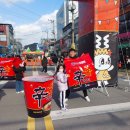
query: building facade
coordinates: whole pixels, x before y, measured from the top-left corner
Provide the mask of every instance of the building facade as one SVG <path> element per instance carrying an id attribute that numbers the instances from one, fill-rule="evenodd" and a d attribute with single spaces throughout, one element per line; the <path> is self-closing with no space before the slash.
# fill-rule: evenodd
<path id="1" fill-rule="evenodd" d="M 4 51 L 1 49 L 6 49 L 6 55 L 8 51 L 8 53 L 12 52 L 10 51 L 13 47 L 14 41 L 14 37 L 13 26 L 10 24 L 0 24 L 0 39 L 1 53 L 0 51 L 1 55 Z M 10 50 L 7 50 L 8 49 Z"/>
<path id="2" fill-rule="evenodd" d="M 23 50 L 23 45 L 22 47 L 21 39 L 15 39 L 14 42 L 15 40 L 13 48 L 15 56 L 16 55 L 21 55 Z"/>
<path id="3" fill-rule="evenodd" d="M 119 26 L 120 28 L 118 37 L 119 45 L 118 44 L 119 48 L 119 61 L 122 62 L 123 65 L 125 61 L 127 64 L 127 60 L 130 59 L 130 0 L 122 0 L 120 6 L 120 26 Z"/>
<path id="4" fill-rule="evenodd" d="M 72 5 L 72 1 L 66 0 L 64 0 L 64 3 L 63 4 L 57 13 L 56 20 L 57 18 L 56 22 L 57 20 L 57 40 L 60 40 L 63 36 L 63 28 L 67 25 L 72 22 L 72 14 L 69 10 L 69 9 Z M 78 17 L 78 2 L 74 2 L 74 4 L 76 8 L 74 14 L 74 19 Z"/>
<path id="5" fill-rule="evenodd" d="M 67 52 L 65 51 L 69 50 L 70 46 L 71 48 L 72 40 L 72 23 L 70 23 L 64 27 L 63 30 L 63 41 L 64 41 L 61 48 L 63 52 Z M 79 17 L 75 18 L 74 23 L 74 42 L 75 42 L 77 49 L 78 47 L 78 24 L 79 20 L 78 22 L 79 18 L 77 18 Z"/>

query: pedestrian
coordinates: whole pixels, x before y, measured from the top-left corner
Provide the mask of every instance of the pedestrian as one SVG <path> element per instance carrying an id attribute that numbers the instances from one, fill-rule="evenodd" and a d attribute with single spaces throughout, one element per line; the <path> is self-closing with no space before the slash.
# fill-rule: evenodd
<path id="1" fill-rule="evenodd" d="M 64 60 L 67 56 L 66 57 L 65 53 L 62 53 L 58 60 L 58 64 L 64 64 Z"/>
<path id="2" fill-rule="evenodd" d="M 67 110 L 65 101 L 66 91 L 68 89 L 67 80 L 67 76 L 65 72 L 65 66 L 63 64 L 59 64 L 61 65 L 58 65 L 56 74 L 56 78 L 58 89 L 60 93 L 59 95 L 60 99 L 59 97 L 60 101 L 60 104 L 61 110 Z"/>
<path id="3" fill-rule="evenodd" d="M 65 59 L 64 55 L 62 55 L 59 57 L 58 64 L 64 64 L 64 57 Z"/>
<path id="4" fill-rule="evenodd" d="M 23 83 L 22 78 L 24 77 L 23 73 L 24 75 L 24 71 L 26 71 L 26 66 L 24 62 L 23 62 L 19 64 L 19 67 L 13 66 L 13 69 L 15 73 L 16 77 L 16 93 L 24 93 L 23 87 Z"/>
<path id="5" fill-rule="evenodd" d="M 69 51 L 69 53 L 68 57 L 72 59 L 78 58 L 77 57 L 77 53 L 76 49 L 71 48 Z M 86 89 L 84 90 L 83 91 L 84 97 L 87 102 L 90 102 L 90 98 L 88 97 L 88 93 Z M 70 95 L 70 90 L 69 88 L 66 92 L 66 97 L 65 101 L 68 101 L 68 99 Z"/>
<path id="6" fill-rule="evenodd" d="M 47 56 L 44 56 L 41 62 L 42 62 L 42 68 L 43 66 L 42 73 L 44 70 L 45 74 L 47 71 L 47 67 L 48 61 L 46 57 Z"/>
<path id="7" fill-rule="evenodd" d="M 58 56 L 57 58 L 56 54 L 53 54 L 51 57 L 53 63 L 56 64 L 57 64 L 58 60 Z"/>
<path id="8" fill-rule="evenodd" d="M 128 57 L 127 62 L 127 68 L 130 69 L 130 57 Z"/>
<path id="9" fill-rule="evenodd" d="M 57 54 L 53 54 L 51 57 L 53 63 L 55 68 L 54 67 L 54 71 L 56 71 L 58 59 L 59 58 L 55 55 Z"/>

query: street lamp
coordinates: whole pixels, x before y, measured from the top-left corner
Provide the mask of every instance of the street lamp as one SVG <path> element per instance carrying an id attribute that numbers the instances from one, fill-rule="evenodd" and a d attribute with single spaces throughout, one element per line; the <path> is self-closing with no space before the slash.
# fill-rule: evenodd
<path id="1" fill-rule="evenodd" d="M 73 5 L 69 6 L 69 10 L 72 14 L 72 41 L 71 48 L 76 49 L 76 46 L 74 40 L 74 12 L 76 8 L 75 4 L 74 4 L 73 0 L 72 0 L 72 4 Z"/>

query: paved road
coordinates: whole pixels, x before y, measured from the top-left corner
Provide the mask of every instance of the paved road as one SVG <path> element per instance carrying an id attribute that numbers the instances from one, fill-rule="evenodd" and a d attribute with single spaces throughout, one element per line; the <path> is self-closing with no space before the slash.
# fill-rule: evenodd
<path id="1" fill-rule="evenodd" d="M 124 112 L 110 113 L 97 115 L 82 117 L 75 118 L 69 119 L 60 120 L 52 122 L 54 123 L 54 126 L 55 130 L 129 130 L 130 128 L 130 111 L 122 111 Z"/>
<path id="2" fill-rule="evenodd" d="M 129 92 L 125 92 L 125 87 L 126 87 L 128 83 L 124 79 L 120 79 L 119 82 L 119 88 L 108 88 L 108 91 L 110 95 L 110 97 L 106 97 L 105 93 L 101 93 L 100 91 L 95 90 L 91 93 L 89 93 L 90 98 L 92 102 L 89 103 L 84 100 L 82 92 L 73 93 L 70 98 L 68 102 L 68 105 L 69 111 L 65 112 L 60 111 L 58 98 L 57 89 L 56 85 L 54 83 L 54 91 L 52 105 L 52 111 L 51 116 L 45 117 L 47 118 L 34 119 L 27 116 L 27 112 L 26 110 L 24 98 L 24 94 L 16 94 L 15 91 L 15 82 L 14 80 L 6 81 L 0 81 L 0 87 L 4 87 L 0 92 L 0 130 L 74 130 L 72 129 L 79 130 L 105 130 L 103 129 L 110 130 L 114 130 L 116 129 L 121 130 L 125 130 L 129 129 L 130 121 L 130 109 L 129 105 L 130 99 L 130 94 Z M 47 75 L 47 74 L 40 72 L 41 68 L 33 68 L 29 67 L 26 72 L 25 76 L 29 76 L 35 74 L 43 75 Z M 52 75 L 54 72 L 54 67 L 49 67 L 49 71 L 48 74 Z M 54 116 L 58 111 L 58 116 L 60 113 L 61 119 L 55 118 L 55 116 Z M 100 111 L 104 109 L 104 112 Z M 120 103 L 124 103 L 123 105 Z M 119 108 L 118 106 L 114 105 L 119 105 Z"/>

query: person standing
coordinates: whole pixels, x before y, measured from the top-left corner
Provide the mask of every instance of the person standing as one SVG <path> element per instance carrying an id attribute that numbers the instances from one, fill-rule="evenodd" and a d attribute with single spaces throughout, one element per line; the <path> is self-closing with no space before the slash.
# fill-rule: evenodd
<path id="1" fill-rule="evenodd" d="M 13 69 L 15 73 L 16 77 L 16 93 L 21 93 L 19 92 L 24 93 L 23 87 L 23 83 L 22 78 L 24 77 L 23 73 L 24 73 L 25 70 L 26 72 L 26 67 L 24 62 L 23 62 L 19 64 L 19 67 L 13 66 Z"/>
<path id="2" fill-rule="evenodd" d="M 65 66 L 63 64 L 59 64 L 57 68 L 56 77 L 56 78 L 58 89 L 60 93 L 59 96 L 60 94 L 60 104 L 61 110 L 67 110 L 65 101 L 66 91 L 68 89 L 67 80 L 67 75 L 65 73 Z"/>
<path id="3" fill-rule="evenodd" d="M 54 67 L 54 71 L 56 71 L 58 59 L 59 58 L 55 55 L 57 54 L 53 54 L 51 57 L 53 63 L 55 68 Z"/>
<path id="4" fill-rule="evenodd" d="M 47 67 L 48 61 L 46 57 L 47 56 L 44 56 L 41 62 L 42 62 L 42 68 L 43 66 L 42 73 L 44 70 L 45 74 L 47 71 Z"/>
<path id="5" fill-rule="evenodd" d="M 57 64 L 58 60 L 58 56 L 57 58 L 56 54 L 53 54 L 51 57 L 53 63 L 56 64 Z"/>
<path id="6" fill-rule="evenodd" d="M 69 55 L 67 56 L 72 59 L 78 58 L 77 57 L 77 53 L 76 49 L 71 48 L 69 51 Z M 90 102 L 90 97 L 89 99 L 88 95 L 86 88 L 85 90 L 83 90 L 84 97 L 87 102 Z M 70 95 L 70 89 L 66 90 L 66 101 L 67 101 Z"/>
<path id="7" fill-rule="evenodd" d="M 67 56 L 67 53 L 63 52 L 65 53 L 62 53 L 58 60 L 58 66 L 60 64 L 64 64 L 64 60 Z"/>

